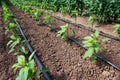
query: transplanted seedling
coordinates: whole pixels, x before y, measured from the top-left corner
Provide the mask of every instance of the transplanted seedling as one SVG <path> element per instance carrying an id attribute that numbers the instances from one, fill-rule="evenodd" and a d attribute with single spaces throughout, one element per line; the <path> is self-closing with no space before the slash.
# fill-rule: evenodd
<path id="1" fill-rule="evenodd" d="M 94 33 L 90 35 L 92 36 L 89 36 L 85 37 L 83 43 L 84 47 L 88 48 L 89 49 L 85 52 L 84 57 L 85 58 L 91 57 L 90 58 L 92 59 L 92 63 L 96 62 L 97 58 L 96 54 L 101 50 L 105 52 L 107 51 L 100 45 L 99 38 L 99 33 L 101 32 L 97 31 Z M 108 39 L 104 39 L 103 41 L 108 41 Z"/>
<path id="2" fill-rule="evenodd" d="M 43 23 L 48 24 L 51 26 L 53 22 L 53 21 L 52 17 L 48 14 L 46 14 L 45 19 L 44 17 Z"/>
<path id="3" fill-rule="evenodd" d="M 15 36 L 14 34 L 10 36 L 10 40 L 11 39 L 7 44 L 8 47 L 9 45 L 10 49 L 9 53 L 11 53 L 15 51 L 15 47 L 19 44 L 20 44 L 20 43 L 22 39 L 18 36 Z"/>
<path id="4" fill-rule="evenodd" d="M 118 38 L 120 38 L 120 24 L 117 24 L 113 27 L 115 28 L 114 32 L 116 33 Z"/>
<path id="5" fill-rule="evenodd" d="M 91 15 L 88 20 L 87 23 L 88 24 L 92 24 L 92 28 L 96 27 L 94 25 L 94 21 L 95 23 L 96 19 L 95 15 Z M 98 23 L 97 21 L 97 23 L 96 26 Z"/>
<path id="6" fill-rule="evenodd" d="M 76 24 L 77 17 L 79 14 L 78 10 L 73 10 L 71 14 L 71 16 L 75 18 L 75 22 Z"/>
<path id="7" fill-rule="evenodd" d="M 16 80 L 27 80 L 35 78 L 35 76 L 36 74 L 37 76 L 36 77 L 38 77 L 40 73 L 41 72 L 39 72 L 35 74 L 35 73 L 34 68 L 34 61 L 33 56 L 35 52 L 36 51 L 34 51 L 29 58 L 28 62 L 26 61 L 25 56 L 22 55 L 18 56 L 18 62 L 11 67 L 14 68 L 14 72 L 15 71 L 19 68 L 20 69 L 18 77 L 17 76 Z M 36 80 L 37 79 L 35 79 L 35 80 Z"/>
<path id="8" fill-rule="evenodd" d="M 16 32 L 16 28 L 17 28 L 15 23 L 14 22 L 10 22 L 8 26 L 6 26 L 5 31 L 6 34 L 13 34 L 14 32 L 15 30 Z"/>
<path id="9" fill-rule="evenodd" d="M 57 36 L 66 41 L 68 40 L 68 24 L 67 24 L 63 26 L 61 26 L 61 30 L 59 32 L 58 30 Z"/>

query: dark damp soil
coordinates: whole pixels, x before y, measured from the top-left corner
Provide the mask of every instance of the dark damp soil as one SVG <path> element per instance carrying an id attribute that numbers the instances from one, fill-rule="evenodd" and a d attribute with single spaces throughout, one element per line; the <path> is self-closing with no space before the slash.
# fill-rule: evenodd
<path id="1" fill-rule="evenodd" d="M 2 7 L 0 5 L 0 53 L 4 52 L 5 46 L 5 38 L 4 27 L 4 23 L 2 15 L 3 11 L 2 12 Z"/>
<path id="2" fill-rule="evenodd" d="M 0 55 L 0 67 L 1 65 L 0 72 L 0 80 L 15 80 L 16 76 L 15 72 L 13 72 L 12 67 L 12 66 L 16 61 L 17 60 L 15 56 L 11 54 L 8 55 L 7 53 L 4 53 Z"/>
<path id="3" fill-rule="evenodd" d="M 12 69 L 12 65 L 16 62 L 16 57 L 14 55 L 6 53 L 9 51 L 7 50 L 6 49 L 6 43 L 7 41 L 5 33 L 5 26 L 3 18 L 2 14 L 3 15 L 2 7 L 0 5 L 0 80 L 15 80 L 16 75 L 13 71 Z"/>
<path id="4" fill-rule="evenodd" d="M 31 18 L 29 15 L 25 14 L 18 10 L 13 7 L 10 7 L 11 9 L 14 13 L 16 17 L 17 17 L 20 24 L 28 38 L 30 42 L 33 46 L 35 50 L 37 50 L 39 57 L 43 62 L 49 69 L 53 80 L 120 80 L 120 72 L 109 65 L 98 59 L 97 63 L 93 64 L 91 63 L 89 59 L 84 59 L 83 56 L 85 51 L 86 50 L 82 48 L 70 41 L 66 42 L 57 37 L 56 38 L 56 33 L 52 31 L 50 31 L 50 29 L 45 26 L 42 26 L 38 25 L 38 22 Z M 120 66 L 120 46 L 120 42 L 112 40 L 108 42 L 103 44 L 104 43 L 100 43 L 107 49 L 107 52 L 105 56 L 107 58 L 113 62 Z M 76 35 L 75 37 L 81 42 L 85 36 L 90 35 L 91 33 L 91 32 L 72 26 L 74 25 L 69 25 L 69 34 L 71 30 L 74 29 L 76 33 Z M 54 24 L 55 27 L 59 27 L 61 25 L 67 24 L 59 20 L 56 20 L 56 24 Z M 103 39 L 102 35 L 101 37 L 100 35 L 100 40 Z"/>

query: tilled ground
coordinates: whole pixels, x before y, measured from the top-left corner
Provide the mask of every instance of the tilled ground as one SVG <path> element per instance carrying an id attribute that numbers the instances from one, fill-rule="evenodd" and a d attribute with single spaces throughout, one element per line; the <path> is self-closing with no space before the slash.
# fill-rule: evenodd
<path id="1" fill-rule="evenodd" d="M 4 45 L 4 41 L 5 37 L 4 34 L 5 36 L 4 29 L 4 24 L 2 15 L 3 11 L 2 12 L 2 7 L 0 5 L 0 52 L 1 54 L 4 50 L 5 48 Z"/>
<path id="2" fill-rule="evenodd" d="M 15 56 L 11 54 L 7 54 L 8 51 L 6 49 L 6 41 L 5 30 L 5 26 L 3 18 L 2 14 L 3 15 L 2 7 L 0 5 L 0 80 L 15 80 L 16 75 L 13 71 L 12 69 L 12 65 L 16 62 L 16 60 Z"/>
<path id="3" fill-rule="evenodd" d="M 51 31 L 45 26 L 39 26 L 37 21 L 33 20 L 29 15 L 25 14 L 18 10 L 17 10 L 13 7 L 11 7 L 11 9 L 14 13 L 17 18 L 18 18 L 19 22 L 23 29 L 29 40 L 33 46 L 35 50 L 37 50 L 39 57 L 43 62 L 49 69 L 52 76 L 54 80 L 120 80 L 120 72 L 109 65 L 105 63 L 100 60 L 95 64 L 92 64 L 89 59 L 85 59 L 84 60 L 83 55 L 85 51 L 83 48 L 77 46 L 77 45 L 70 41 L 68 42 L 66 42 L 57 37 L 56 38 L 56 33 Z M 120 65 L 119 58 L 120 60 L 120 56 L 119 54 L 120 50 L 119 45 L 120 43 L 116 41 L 112 40 L 108 42 L 103 44 L 107 49 L 107 53 L 105 56 L 112 61 L 113 61 L 118 65 Z M 74 29 L 76 32 L 76 38 L 77 36 L 79 40 L 82 40 L 83 38 L 84 37 L 91 34 L 92 33 L 82 29 L 80 29 L 71 25 L 70 24 L 70 29 Z M 65 23 L 57 20 L 56 22 L 56 26 L 61 26 L 59 25 L 67 24 Z M 101 35 L 100 40 L 103 38 Z"/>

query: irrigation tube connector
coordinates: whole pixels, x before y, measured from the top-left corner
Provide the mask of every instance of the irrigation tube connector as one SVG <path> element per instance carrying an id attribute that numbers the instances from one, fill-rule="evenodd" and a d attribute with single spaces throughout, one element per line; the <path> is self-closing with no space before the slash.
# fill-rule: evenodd
<path id="1" fill-rule="evenodd" d="M 15 23 L 16 23 L 21 34 L 25 41 L 26 41 L 28 49 L 29 49 L 30 53 L 33 53 L 34 50 L 31 45 L 28 41 L 27 38 L 22 29 L 17 21 L 17 19 L 14 19 Z M 45 67 L 40 59 L 39 59 L 37 54 L 34 54 L 34 58 L 36 62 L 38 65 L 38 67 L 40 68 L 41 72 L 44 67 Z M 48 72 L 42 72 L 44 76 L 46 79 L 47 80 L 52 80 Z"/>
<path id="2" fill-rule="evenodd" d="M 80 24 L 77 24 L 72 22 L 68 20 L 65 20 L 57 16 L 53 16 L 51 13 L 51 16 L 55 18 L 63 21 L 76 26 L 83 29 L 87 30 L 91 32 L 95 32 L 95 30 L 88 28 Z M 110 38 L 117 41 L 120 41 L 120 39 L 113 36 L 105 33 L 101 31 L 100 30 L 100 35 L 106 37 Z"/>
<path id="3" fill-rule="evenodd" d="M 101 59 L 102 60 L 115 68 L 120 71 L 120 66 L 118 66 L 113 63 L 109 60 L 103 56 L 99 54 L 96 54 L 97 58 Z M 87 50 L 87 48 L 82 45 L 84 44 L 82 44 L 76 39 L 70 36 L 68 36 L 69 40 L 73 41 L 74 42 L 78 45 L 82 47 Z M 56 32 L 60 31 L 59 30 L 55 28 L 52 26 L 52 27 L 47 24 L 46 25 Z"/>

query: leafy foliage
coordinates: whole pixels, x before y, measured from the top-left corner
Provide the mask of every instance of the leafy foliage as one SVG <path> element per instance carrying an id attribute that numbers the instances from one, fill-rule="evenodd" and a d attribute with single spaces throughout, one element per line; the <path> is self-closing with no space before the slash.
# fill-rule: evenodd
<path id="1" fill-rule="evenodd" d="M 15 72 L 18 68 L 20 68 L 19 75 L 16 79 L 17 80 L 27 80 L 34 77 L 34 60 L 33 59 L 29 59 L 28 64 L 27 61 L 26 62 L 25 57 L 22 55 L 18 56 L 18 63 L 15 64 L 11 67 L 14 68 Z M 38 77 L 38 76 L 37 75 L 37 77 Z"/>
<path id="2" fill-rule="evenodd" d="M 85 15 L 92 17 L 93 17 L 94 14 L 94 20 L 98 22 L 96 23 L 107 22 L 110 20 L 118 20 L 119 22 L 120 14 L 119 16 L 120 12 L 120 8 L 119 3 L 120 5 L 120 0 L 104 0 L 106 1 L 100 0 L 58 0 L 60 1 L 56 0 L 39 0 L 39 2 L 35 0 L 30 1 L 28 0 L 22 1 L 24 0 L 11 0 L 11 1 L 13 4 L 18 6 L 18 8 L 26 8 L 26 9 L 23 10 L 27 12 L 29 9 L 29 8 L 27 9 L 27 7 L 34 6 L 40 6 L 41 10 L 42 9 L 52 10 L 56 12 L 59 11 L 64 14 L 69 13 L 67 14 L 71 14 L 70 15 L 75 17 L 79 15 L 83 16 L 87 16 Z M 25 6 L 20 6 L 21 4 Z M 15 3 L 16 2 L 18 3 Z"/>
<path id="3" fill-rule="evenodd" d="M 66 41 L 68 40 L 68 24 L 67 24 L 63 26 L 61 26 L 61 30 L 59 31 L 58 32 L 57 36 Z"/>
<path id="4" fill-rule="evenodd" d="M 44 23 L 46 23 L 50 25 L 53 23 L 53 20 L 51 16 L 47 14 L 44 19 L 43 22 Z"/>
<path id="5" fill-rule="evenodd" d="M 92 62 L 92 63 L 96 62 L 97 58 L 96 54 L 101 50 L 103 51 L 101 52 L 106 52 L 106 50 L 100 45 L 99 38 L 99 31 L 94 32 L 96 33 L 91 34 L 91 36 L 89 36 L 85 37 L 83 43 L 84 47 L 87 47 L 89 49 L 85 52 L 84 57 L 84 58 L 91 57 L 92 59 L 91 58 Z M 102 40 L 104 41 L 108 41 L 108 38 L 104 39 Z"/>
<path id="6" fill-rule="evenodd" d="M 114 27 L 115 29 L 115 33 L 118 35 L 116 36 L 120 38 L 120 24 L 116 24 Z"/>

